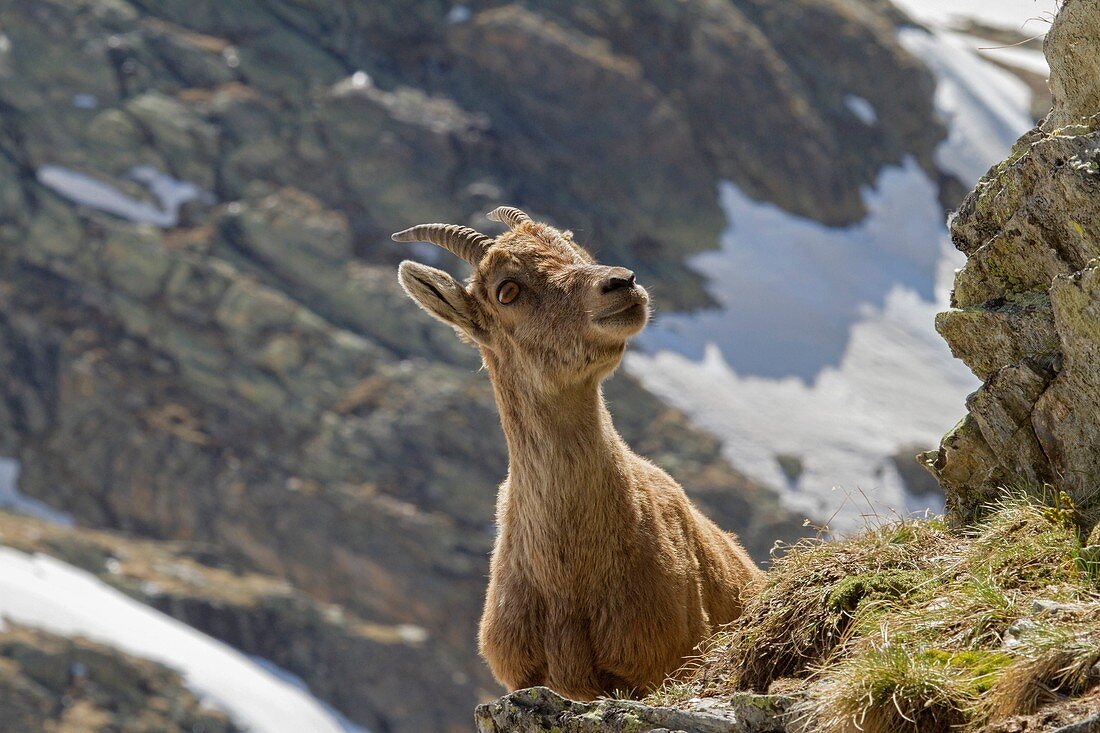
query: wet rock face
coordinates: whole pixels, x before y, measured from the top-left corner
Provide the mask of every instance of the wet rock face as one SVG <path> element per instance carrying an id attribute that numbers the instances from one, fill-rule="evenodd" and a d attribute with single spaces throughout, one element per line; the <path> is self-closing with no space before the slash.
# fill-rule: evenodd
<path id="1" fill-rule="evenodd" d="M 948 508 L 960 521 L 970 517 L 978 505 L 1004 486 L 1048 484 L 1067 491 L 1093 522 L 1097 518 L 1096 487 L 1100 485 L 1100 333 L 1100 98 L 1096 94 L 1100 64 L 1100 1 L 1067 0 L 1045 41 L 1055 107 L 1038 129 L 1020 139 L 1009 158 L 988 172 L 949 222 L 954 243 L 969 258 L 956 277 L 951 310 L 939 315 L 936 326 L 954 351 L 985 383 L 967 401 L 968 414 L 925 461 L 947 491 Z"/>

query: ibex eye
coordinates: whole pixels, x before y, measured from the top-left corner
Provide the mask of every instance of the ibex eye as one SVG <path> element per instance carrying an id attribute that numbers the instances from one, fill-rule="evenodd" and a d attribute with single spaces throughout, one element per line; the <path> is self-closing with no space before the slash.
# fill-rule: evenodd
<path id="1" fill-rule="evenodd" d="M 497 298 L 500 303 L 506 305 L 512 303 L 519 296 L 521 288 L 515 281 L 507 280 L 502 283 L 498 288 L 497 293 Z"/>

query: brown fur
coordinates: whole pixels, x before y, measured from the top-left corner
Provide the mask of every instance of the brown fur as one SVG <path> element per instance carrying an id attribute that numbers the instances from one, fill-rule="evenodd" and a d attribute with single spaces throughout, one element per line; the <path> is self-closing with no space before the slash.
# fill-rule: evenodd
<path id="1" fill-rule="evenodd" d="M 637 285 L 607 291 L 608 277 L 633 273 L 599 265 L 564 232 L 527 220 L 496 239 L 483 255 L 466 287 L 439 270 L 410 262 L 401 263 L 401 283 L 416 302 L 478 345 L 493 385 L 510 456 L 508 476 L 500 487 L 497 505 L 498 536 L 491 563 L 490 579 L 479 635 L 479 647 L 497 679 L 510 689 L 544 684 L 569 697 L 587 699 L 617 691 L 641 692 L 654 688 L 680 667 L 686 655 L 717 627 L 741 615 L 747 587 L 760 573 L 736 539 L 699 513 L 669 474 L 632 452 L 614 428 L 599 385 L 618 365 L 628 338 L 645 327 L 649 296 Z M 506 278 L 521 284 L 521 295 L 508 306 L 497 302 L 497 287 Z M 622 313 L 599 319 L 618 308 Z"/>

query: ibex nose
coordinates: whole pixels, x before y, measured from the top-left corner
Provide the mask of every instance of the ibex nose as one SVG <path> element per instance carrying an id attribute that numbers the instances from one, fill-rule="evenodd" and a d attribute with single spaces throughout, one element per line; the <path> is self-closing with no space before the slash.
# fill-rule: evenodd
<path id="1" fill-rule="evenodd" d="M 625 268 L 612 268 L 610 272 L 604 281 L 602 288 L 603 293 L 608 293 L 620 289 L 633 287 L 635 283 L 635 273 Z"/>

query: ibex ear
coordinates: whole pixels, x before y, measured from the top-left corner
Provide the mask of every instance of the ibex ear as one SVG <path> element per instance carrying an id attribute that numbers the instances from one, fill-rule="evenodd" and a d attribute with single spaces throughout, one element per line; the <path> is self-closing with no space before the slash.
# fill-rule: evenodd
<path id="1" fill-rule="evenodd" d="M 485 344 L 488 339 L 488 333 L 481 324 L 478 304 L 457 280 L 444 271 L 418 263 L 406 260 L 399 265 L 399 282 L 409 297 L 432 316 L 455 328 L 463 335 L 480 344 Z"/>

